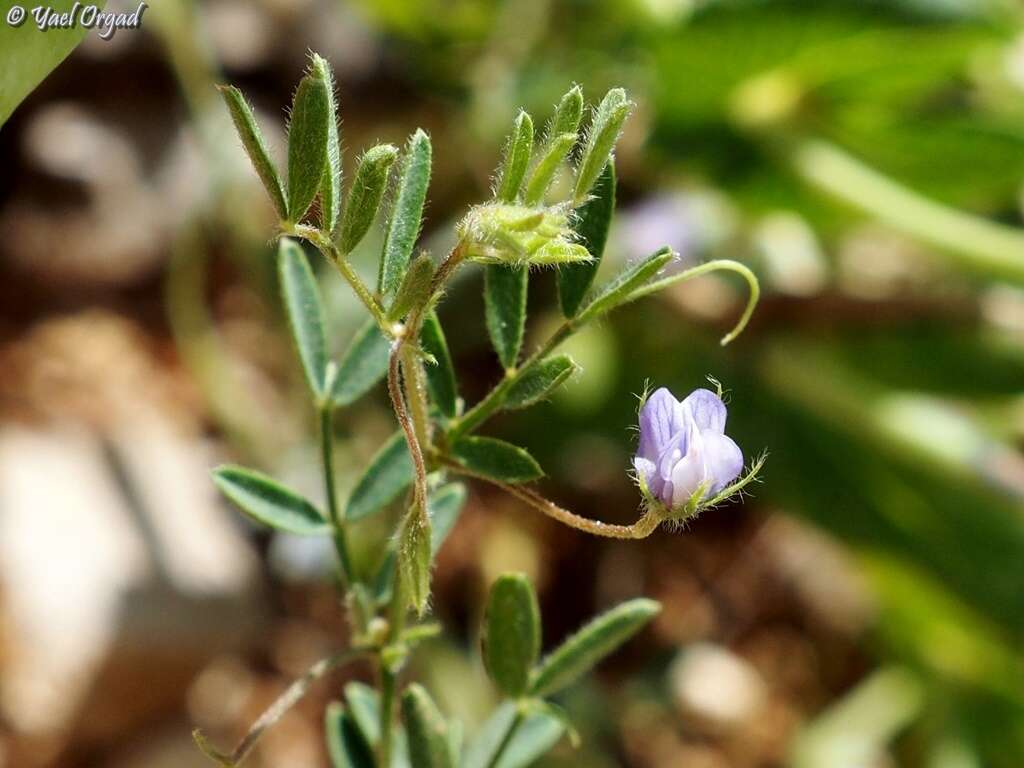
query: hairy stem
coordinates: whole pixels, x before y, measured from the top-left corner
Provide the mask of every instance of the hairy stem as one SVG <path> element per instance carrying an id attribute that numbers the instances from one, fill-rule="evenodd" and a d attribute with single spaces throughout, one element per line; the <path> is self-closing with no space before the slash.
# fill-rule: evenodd
<path id="1" fill-rule="evenodd" d="M 286 226 L 283 230 L 284 234 L 302 238 L 312 243 L 336 268 L 353 290 L 357 297 L 374 318 L 377 324 L 388 337 L 393 337 L 392 324 L 387 320 L 385 312 L 378 300 L 354 270 L 347 258 L 347 254 L 342 253 L 327 234 L 311 226 L 300 224 Z"/>
<path id="2" fill-rule="evenodd" d="M 551 518 L 570 527 L 601 537 L 623 539 L 642 539 L 652 534 L 662 520 L 651 511 L 646 512 L 639 520 L 631 525 L 623 525 L 609 524 L 582 517 L 558 505 L 530 488 L 506 483 L 473 471 L 448 458 L 442 458 L 443 463 L 453 471 L 488 482 L 501 489 Z"/>
<path id="3" fill-rule="evenodd" d="M 210 746 L 201 732 L 197 729 L 193 732 L 193 736 L 199 746 L 208 756 L 224 765 L 233 768 L 243 762 L 265 731 L 281 719 L 285 713 L 301 700 L 315 682 L 334 669 L 367 654 L 369 650 L 360 646 L 333 655 L 316 662 L 305 674 L 290 685 L 253 724 L 235 749 L 228 755 L 219 752 Z"/>

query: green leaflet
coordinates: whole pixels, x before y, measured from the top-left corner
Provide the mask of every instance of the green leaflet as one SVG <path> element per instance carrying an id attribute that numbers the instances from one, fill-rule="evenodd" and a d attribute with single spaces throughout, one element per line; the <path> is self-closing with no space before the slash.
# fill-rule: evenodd
<path id="1" fill-rule="evenodd" d="M 543 470 L 526 450 L 494 438 L 470 436 L 457 439 L 451 448 L 451 454 L 460 464 L 476 473 L 495 480 L 508 483 L 523 483 L 543 477 Z"/>
<path id="2" fill-rule="evenodd" d="M 428 300 L 434 272 L 434 263 L 428 254 L 422 252 L 412 263 L 402 280 L 401 284 L 390 307 L 387 312 L 387 319 L 394 321 L 400 320 L 414 308 L 421 306 Z"/>
<path id="3" fill-rule="evenodd" d="M 348 200 L 343 213 L 339 236 L 339 247 L 342 254 L 350 254 L 366 235 L 376 216 L 387 185 L 389 171 L 398 155 L 397 148 L 389 144 L 374 146 L 365 152 L 360 160 L 349 191 Z"/>
<path id="4" fill-rule="evenodd" d="M 379 290 L 381 294 L 389 294 L 397 288 L 403 277 L 421 227 L 423 210 L 431 172 L 431 143 L 427 133 L 418 129 L 410 139 L 406 150 L 394 204 L 388 226 L 380 265 L 379 280 Z"/>
<path id="5" fill-rule="evenodd" d="M 534 696 L 544 696 L 556 693 L 577 680 L 641 629 L 661 610 L 657 602 L 644 598 L 639 598 L 624 603 L 594 619 L 565 641 L 543 661 L 535 672 L 529 688 L 529 693 Z"/>
<path id="6" fill-rule="evenodd" d="M 402 719 L 406 730 L 409 754 L 414 768 L 454 768 L 449 742 L 448 725 L 427 692 L 421 685 L 413 683 L 403 692 L 401 705 Z"/>
<path id="7" fill-rule="evenodd" d="M 539 159 L 527 183 L 523 201 L 528 205 L 535 205 L 541 203 L 559 167 L 576 143 L 578 136 L 578 129 L 583 109 L 583 95 L 579 86 L 574 86 L 561 99 L 552 118 L 547 126 L 544 143 Z"/>
<path id="8" fill-rule="evenodd" d="M 374 768 L 375 762 L 371 747 L 359 729 L 353 716 L 347 712 L 339 702 L 333 702 L 325 709 L 325 737 L 332 768 Z"/>
<path id="9" fill-rule="evenodd" d="M 342 170 L 341 146 L 338 125 L 338 118 L 335 100 L 335 85 L 333 76 L 329 63 L 317 54 L 312 55 L 312 69 L 327 85 L 329 121 L 327 127 L 327 146 L 326 161 L 320 188 L 322 229 L 329 233 L 333 231 L 336 225 L 341 206 Z"/>
<path id="10" fill-rule="evenodd" d="M 425 317 L 421 333 L 421 344 L 424 351 L 433 356 L 436 361 L 435 365 L 424 365 L 430 398 L 445 417 L 454 418 L 457 413 L 457 386 L 454 368 L 443 330 L 436 312 L 432 311 Z"/>
<path id="11" fill-rule="evenodd" d="M 496 766 L 494 760 L 516 715 L 516 702 L 505 702 L 494 711 L 471 742 L 466 751 L 466 756 L 461 768 L 517 768 L 527 768 L 556 744 L 564 732 L 564 726 L 560 720 L 544 712 L 539 712 L 528 714 L 505 746 Z"/>
<path id="12" fill-rule="evenodd" d="M 609 91 L 595 111 L 593 122 L 588 133 L 588 137 L 578 169 L 574 200 L 577 205 L 583 202 L 591 190 L 603 168 L 608 163 L 624 123 L 634 106 L 633 102 L 629 101 L 623 89 L 616 88 Z"/>
<path id="13" fill-rule="evenodd" d="M 621 303 L 629 299 L 631 292 L 646 282 L 677 256 L 667 247 L 660 250 L 643 260 L 625 269 L 610 281 L 601 287 L 578 314 L 578 321 L 584 322 L 592 319 L 613 309 Z"/>
<path id="14" fill-rule="evenodd" d="M 315 276 L 300 246 L 289 238 L 282 238 L 279 243 L 278 260 L 279 279 L 286 313 L 306 378 L 315 400 L 322 400 L 326 392 L 326 370 L 328 362 L 325 334 L 325 317 Z"/>
<path id="15" fill-rule="evenodd" d="M 536 165 L 527 182 L 524 197 L 524 203 L 528 205 L 537 205 L 543 203 L 546 194 L 559 168 L 575 145 L 578 137 L 576 133 L 565 133 L 553 138 L 551 142 L 544 148 Z"/>
<path id="16" fill-rule="evenodd" d="M 540 651 L 541 637 L 541 624 L 536 595 L 528 579 L 522 574 L 504 574 L 495 581 L 490 590 L 484 622 L 484 632 L 482 637 L 483 655 L 488 673 L 501 690 L 509 697 L 519 697 L 527 690 L 531 671 Z"/>
<path id="17" fill-rule="evenodd" d="M 73 50 L 91 30 L 78 23 L 70 28 L 52 28 L 40 31 L 29 14 L 33 5 L 23 3 L 28 18 L 17 27 L 5 19 L 0 26 L 0 49 L 3 53 L 3 65 L 0 69 L 0 127 L 4 124 L 16 108 Z M 70 0 L 51 0 L 44 6 L 59 14 L 71 11 L 76 4 Z M 6 14 L 13 8 L 14 3 L 3 3 L 3 10 Z M 96 2 L 100 10 L 105 6 L 105 2 Z"/>
<path id="18" fill-rule="evenodd" d="M 300 535 L 322 535 L 330 532 L 331 526 L 318 509 L 299 494 L 283 486 L 273 479 L 261 473 L 238 466 L 227 465 L 219 467 L 213 471 L 214 482 L 221 492 L 249 517 L 262 524 L 275 529 Z"/>
<path id="19" fill-rule="evenodd" d="M 509 389 L 502 404 L 503 408 L 512 410 L 528 407 L 550 396 L 558 387 L 579 370 L 579 366 L 566 355 L 555 355 L 531 365 Z"/>
<path id="20" fill-rule="evenodd" d="M 520 111 L 514 122 L 512 131 L 507 140 L 504 159 L 498 174 L 498 181 L 495 198 L 507 202 L 513 202 L 517 199 L 531 159 L 534 136 L 533 122 L 529 114 L 524 111 Z"/>
<path id="21" fill-rule="evenodd" d="M 288 135 L 288 205 L 289 219 L 297 223 L 302 220 L 317 194 L 328 159 L 328 142 L 329 126 L 332 120 L 331 99 L 327 82 L 315 69 L 301 79 L 293 99 Z"/>
<path id="22" fill-rule="evenodd" d="M 594 186 L 591 197 L 578 209 L 574 227 L 580 243 L 592 257 L 590 261 L 564 265 L 558 272 L 559 299 L 563 314 L 567 317 L 574 317 L 595 277 L 602 259 L 615 206 L 616 180 L 614 161 L 608 161 Z"/>
<path id="23" fill-rule="evenodd" d="M 335 405 L 344 406 L 352 404 L 386 376 L 389 359 L 390 342 L 383 334 L 373 318 L 367 320 L 354 337 L 339 364 L 337 377 L 332 397 Z"/>
<path id="24" fill-rule="evenodd" d="M 239 89 L 233 86 L 217 86 L 229 110 L 231 117 L 244 148 L 272 202 L 280 219 L 288 219 L 288 210 L 283 184 L 278 171 L 271 158 L 253 112 Z"/>
<path id="25" fill-rule="evenodd" d="M 352 491 L 346 506 L 346 520 L 358 520 L 376 512 L 392 501 L 413 481 L 415 472 L 403 431 L 394 433 L 375 455 Z"/>
<path id="26" fill-rule="evenodd" d="M 495 350 L 504 368 L 511 369 L 515 367 L 523 339 L 525 325 L 528 283 L 528 269 L 524 266 L 487 265 L 485 269 L 485 312 L 487 329 Z"/>

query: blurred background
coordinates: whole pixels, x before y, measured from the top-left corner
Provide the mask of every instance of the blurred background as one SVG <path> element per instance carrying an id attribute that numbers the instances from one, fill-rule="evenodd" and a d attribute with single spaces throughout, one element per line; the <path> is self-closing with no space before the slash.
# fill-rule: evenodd
<path id="1" fill-rule="evenodd" d="M 379 139 L 399 144 L 418 125 L 432 132 L 435 162 L 424 247 L 442 253 L 465 206 L 485 198 L 506 130 L 520 105 L 541 120 L 572 81 L 594 102 L 611 86 L 624 85 L 638 104 L 618 152 L 619 208 L 602 274 L 669 243 L 688 265 L 719 256 L 742 260 L 760 275 L 765 295 L 749 330 L 727 349 L 717 345 L 746 300 L 742 284 L 708 276 L 628 307 L 566 345 L 585 371 L 550 402 L 493 422 L 487 430 L 528 447 L 550 473 L 543 490 L 580 514 L 616 523 L 636 519 L 639 496 L 628 479 L 637 397 L 648 381 L 684 394 L 715 375 L 728 390 L 731 432 L 748 455 L 771 453 L 753 497 L 637 543 L 598 540 L 558 526 L 490 488 L 477 485 L 435 571 L 435 612 L 451 632 L 423 647 L 415 670 L 471 731 L 494 696 L 476 654 L 476 629 L 487 584 L 504 569 L 525 570 L 539 586 L 549 647 L 597 610 L 641 593 L 663 601 L 663 615 L 642 635 L 562 701 L 584 738 L 578 752 L 563 743 L 542 765 L 732 768 L 1021 767 L 1024 750 L 1024 12 L 1014 0 L 807 0 L 803 2 L 696 0 L 423 0 L 153 0 L 141 27 L 101 41 L 94 33 L 33 92 L 0 131 L 0 767 L 199 768 L 207 763 L 188 737 L 195 724 L 226 748 L 311 661 L 345 643 L 345 625 L 330 582 L 331 552 L 315 543 L 257 532 L 215 495 L 207 469 L 225 459 L 253 465 L 318 496 L 316 428 L 278 305 L 272 258 L 273 214 L 212 85 L 230 80 L 251 98 L 272 147 L 283 150 L 285 107 L 312 48 L 335 66 L 349 178 L 357 152 Z M 466 400 L 473 403 L 501 375 L 484 330 L 480 270 L 464 269 L 441 310 Z M 345 680 L 369 674 L 357 667 L 328 679 L 264 738 L 251 766 L 324 766 L 320 713 Z M 347 490 L 394 426 L 382 387 L 337 418 L 339 484 Z M 344 346 L 362 317 L 346 287 L 320 262 L 334 341 Z M 558 319 L 552 272 L 534 277 L 528 334 L 540 339 Z M 358 556 L 370 560 L 387 520 L 356 531 Z M 380 233 L 354 257 L 360 269 L 375 274 Z"/>

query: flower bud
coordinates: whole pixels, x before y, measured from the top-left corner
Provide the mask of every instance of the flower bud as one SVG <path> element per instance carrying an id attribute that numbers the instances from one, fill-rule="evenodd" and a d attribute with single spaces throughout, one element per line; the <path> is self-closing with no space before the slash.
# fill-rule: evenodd
<path id="1" fill-rule="evenodd" d="M 575 241 L 575 235 L 569 224 L 569 215 L 563 207 L 537 208 L 501 203 L 489 203 L 473 207 L 459 226 L 459 234 L 468 243 L 467 258 L 482 263 L 516 265 L 551 265 L 587 261 L 591 258 L 586 249 Z"/>

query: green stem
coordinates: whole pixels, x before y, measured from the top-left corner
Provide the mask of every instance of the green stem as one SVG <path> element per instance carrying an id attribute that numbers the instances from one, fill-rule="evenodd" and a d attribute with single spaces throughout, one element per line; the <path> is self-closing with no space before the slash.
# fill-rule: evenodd
<path id="1" fill-rule="evenodd" d="M 389 337 L 394 337 L 393 329 L 381 304 L 354 270 L 347 258 L 347 254 L 342 253 L 327 234 L 311 226 L 284 222 L 282 226 L 282 233 L 304 239 L 312 243 L 326 258 L 332 262 L 385 334 Z"/>
<path id="2" fill-rule="evenodd" d="M 505 483 L 486 475 L 474 472 L 448 457 L 442 457 L 443 464 L 454 471 L 492 484 L 551 518 L 567 526 L 599 537 L 622 539 L 644 539 L 656 530 L 662 520 L 652 511 L 647 511 L 641 518 L 631 525 L 608 524 L 582 517 L 556 504 L 537 492 L 525 486 Z"/>
<path id="3" fill-rule="evenodd" d="M 807 181 L 899 230 L 956 256 L 963 265 L 988 275 L 1024 284 L 1024 232 L 955 209 L 926 198 L 871 168 L 836 146 L 821 140 L 803 140 L 789 148 L 789 158 L 797 172 Z"/>
<path id="4" fill-rule="evenodd" d="M 333 436 L 332 421 L 333 409 L 329 402 L 319 406 L 320 422 L 320 441 L 326 500 L 333 530 L 333 538 L 345 589 L 349 588 L 355 582 L 351 558 L 348 547 L 344 516 L 338 503 L 333 462 Z"/>
<path id="5" fill-rule="evenodd" d="M 511 742 L 516 732 L 525 719 L 521 708 L 517 703 L 515 714 L 511 722 L 498 747 L 487 764 L 487 768 L 496 768 L 499 764 L 501 758 Z"/>

